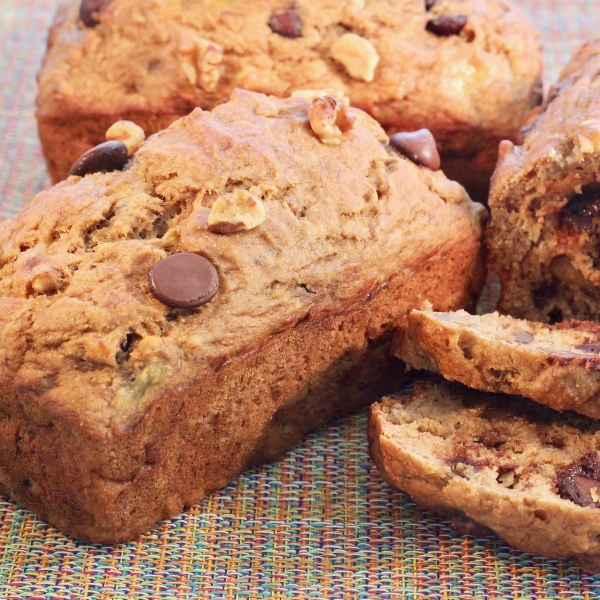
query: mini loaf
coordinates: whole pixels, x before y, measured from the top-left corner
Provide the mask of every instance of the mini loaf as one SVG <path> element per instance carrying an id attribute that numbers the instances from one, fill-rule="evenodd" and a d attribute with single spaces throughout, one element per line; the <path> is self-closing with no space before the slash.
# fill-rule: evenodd
<path id="1" fill-rule="evenodd" d="M 276 458 L 310 429 L 366 403 L 401 379 L 388 352 L 393 329 L 408 311 L 428 298 L 438 310 L 452 310 L 469 303 L 481 284 L 480 253 L 484 208 L 470 201 L 462 187 L 398 154 L 373 119 L 332 96 L 283 100 L 238 90 L 229 102 L 207 112 L 198 109 L 149 139 L 125 166 L 120 141 L 100 146 L 73 167 L 73 177 L 36 197 L 21 213 L 0 226 L 0 489 L 75 538 L 110 543 L 129 540 L 229 482 L 249 464 Z"/>
<path id="2" fill-rule="evenodd" d="M 493 531 L 511 545 L 524 551 L 555 558 L 572 556 L 585 571 L 600 573 L 600 422 L 570 412 L 560 413 L 523 398 L 475 391 L 457 384 L 434 380 L 416 388 L 410 397 L 388 398 L 372 406 L 369 423 L 369 438 L 371 455 L 383 478 L 393 487 L 409 494 L 416 503 L 450 517 L 450 524 L 461 533 L 484 535 Z"/>
<path id="3" fill-rule="evenodd" d="M 526 131 L 523 144 L 518 147 L 507 141 L 502 143 L 498 165 L 493 178 L 490 199 L 492 218 L 487 237 L 490 269 L 499 276 L 501 284 L 500 312 L 526 319 L 553 323 L 565 319 L 600 320 L 600 131 L 600 40 L 583 45 L 552 90 L 545 106 Z"/>
<path id="4" fill-rule="evenodd" d="M 394 340 L 392 353 L 412 367 L 440 373 L 447 379 L 454 380 L 480 390 L 521 395 L 558 410 L 571 410 L 600 419 L 600 324 L 588 322 L 566 322 L 551 326 L 546 324 L 525 321 L 497 314 L 474 316 L 462 311 L 447 313 L 412 310 Z"/>
<path id="5" fill-rule="evenodd" d="M 496 160 L 499 140 L 516 138 L 529 110 L 539 102 L 540 52 L 537 35 L 520 10 L 503 0 L 297 0 L 199 0 L 184 2 L 169 0 L 70 0 L 61 8 L 49 36 L 48 50 L 39 78 L 37 116 L 44 153 L 54 182 L 66 178 L 73 162 L 86 150 L 103 141 L 106 130 L 117 120 L 127 119 L 138 123 L 148 134 L 160 130 L 198 106 L 210 110 L 236 87 L 284 97 L 299 89 L 339 90 L 349 96 L 351 104 L 369 112 L 391 133 L 430 128 L 442 152 L 443 169 L 449 177 L 468 185 L 468 192 L 485 196 Z"/>

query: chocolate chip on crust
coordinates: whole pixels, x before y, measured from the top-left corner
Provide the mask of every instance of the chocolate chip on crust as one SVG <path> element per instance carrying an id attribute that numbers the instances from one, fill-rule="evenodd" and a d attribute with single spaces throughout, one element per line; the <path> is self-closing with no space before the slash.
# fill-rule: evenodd
<path id="1" fill-rule="evenodd" d="M 431 132 L 427 129 L 422 129 L 414 132 L 402 132 L 394 134 L 390 139 L 390 145 L 417 164 L 424 166 L 432 170 L 439 170 L 441 163 L 435 140 Z"/>
<path id="2" fill-rule="evenodd" d="M 121 170 L 129 160 L 129 156 L 127 147 L 122 141 L 108 141 L 98 145 L 84 153 L 73 165 L 69 174 L 82 177 L 88 174 Z"/>
<path id="3" fill-rule="evenodd" d="M 437 0 L 425 0 L 425 7 L 426 11 L 429 11 L 436 4 Z"/>
<path id="4" fill-rule="evenodd" d="M 272 31 L 284 37 L 291 38 L 302 37 L 302 21 L 292 8 L 291 8 L 284 12 L 274 13 L 270 17 L 268 24 Z"/>
<path id="5" fill-rule="evenodd" d="M 150 290 L 159 301 L 168 306 L 175 308 L 196 308 L 210 301 L 218 291 L 219 281 L 217 270 L 211 262 L 202 256 L 194 253 L 185 252 L 171 255 L 160 261 L 149 273 Z"/>
<path id="6" fill-rule="evenodd" d="M 590 451 L 583 456 L 576 462 L 561 469 L 557 470 L 556 478 L 556 482 L 559 494 L 562 498 L 570 500 L 580 506 L 588 506 L 592 504 L 600 503 L 600 463 L 596 451 Z"/>
<path id="7" fill-rule="evenodd" d="M 467 22 L 467 17 L 463 15 L 456 15 L 452 16 L 443 16 L 427 21 L 426 30 L 438 36 L 445 37 L 453 35 L 459 35 Z"/>
<path id="8" fill-rule="evenodd" d="M 80 5 L 79 16 L 86 27 L 93 27 L 99 23 L 97 16 L 98 13 L 102 12 L 113 0 L 82 0 Z"/>

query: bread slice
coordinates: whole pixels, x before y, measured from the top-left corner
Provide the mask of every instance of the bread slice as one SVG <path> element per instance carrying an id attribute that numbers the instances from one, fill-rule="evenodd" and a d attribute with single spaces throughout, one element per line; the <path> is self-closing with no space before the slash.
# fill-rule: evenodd
<path id="1" fill-rule="evenodd" d="M 600 39 L 585 45 L 577 52 L 551 92 L 545 107 L 526 130 L 522 145 L 515 147 L 511 141 L 503 141 L 500 146 L 498 164 L 493 176 L 489 200 L 492 216 L 486 239 L 489 250 L 489 269 L 499 276 L 501 284 L 500 312 L 521 318 L 552 323 L 572 319 L 600 321 Z"/>
<path id="2" fill-rule="evenodd" d="M 447 379 L 454 380 L 480 390 L 521 395 L 558 410 L 571 410 L 600 419 L 600 324 L 574 321 L 551 325 L 524 321 L 495 313 L 481 316 L 471 315 L 464 311 L 444 313 L 413 309 L 395 337 L 392 349 L 393 354 L 407 363 L 410 367 L 440 373 Z"/>
<path id="3" fill-rule="evenodd" d="M 434 380 L 415 388 L 412 395 L 399 398 L 387 398 L 372 406 L 369 423 L 370 453 L 384 479 L 393 487 L 408 493 L 417 504 L 451 516 L 451 524 L 467 533 L 476 533 L 483 528 L 489 528 L 511 545 L 521 550 L 554 558 L 572 556 L 586 570 L 600 572 L 600 458 L 596 451 L 600 446 L 600 422 L 571 412 L 560 413 L 523 398 L 475 391 L 458 384 Z"/>

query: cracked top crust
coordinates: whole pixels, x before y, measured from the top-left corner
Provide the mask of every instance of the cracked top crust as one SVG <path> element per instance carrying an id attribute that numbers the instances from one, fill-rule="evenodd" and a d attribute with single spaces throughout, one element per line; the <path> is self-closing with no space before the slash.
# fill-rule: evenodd
<path id="1" fill-rule="evenodd" d="M 537 35 L 520 10 L 503 0 L 442 0 L 427 11 L 424 0 L 395 0 L 391 2 L 344 0 L 303 0 L 291 3 L 277 0 L 113 0 L 99 13 L 97 26 L 87 28 L 78 20 L 80 0 L 65 3 L 49 35 L 49 51 L 39 78 L 38 115 L 45 117 L 84 114 L 166 113 L 183 114 L 196 106 L 211 108 L 236 87 L 284 97 L 297 89 L 338 89 L 350 97 L 352 104 L 369 112 L 386 127 L 405 130 L 429 127 L 443 148 L 464 150 L 467 143 L 457 131 L 492 132 L 494 139 L 514 138 L 527 111 L 540 100 L 536 85 L 542 68 Z M 426 29 L 428 20 L 458 14 L 467 16 L 467 23 L 458 35 L 435 35 Z M 478 150 L 473 145 L 486 143 L 480 135 L 468 141 L 470 152 Z"/>
<path id="2" fill-rule="evenodd" d="M 128 430 L 156 397 L 180 390 L 227 361 L 256 349 L 271 336 L 292 326 L 315 311 L 341 312 L 384 284 L 396 272 L 417 269 L 422 262 L 457 243 L 480 240 L 484 208 L 471 202 L 461 186 L 400 156 L 375 136 L 378 126 L 359 110 L 349 109 L 359 124 L 344 133 L 340 145 L 323 145 L 308 123 L 309 99 L 282 100 L 237 90 L 230 101 L 207 113 L 199 109 L 148 140 L 123 172 L 74 177 L 37 196 L 20 214 L 0 225 L 0 379 L 8 399 L 40 423 L 59 415 L 64 426 L 82 428 L 91 436 L 104 436 Z M 194 311 L 169 309 L 149 292 L 148 273 L 164 256 L 183 251 L 201 253 L 218 269 L 220 289 L 211 302 Z M 247 189 L 264 203 L 265 221 L 248 231 L 224 235 L 210 231 L 207 223 L 212 204 L 219 196 Z"/>

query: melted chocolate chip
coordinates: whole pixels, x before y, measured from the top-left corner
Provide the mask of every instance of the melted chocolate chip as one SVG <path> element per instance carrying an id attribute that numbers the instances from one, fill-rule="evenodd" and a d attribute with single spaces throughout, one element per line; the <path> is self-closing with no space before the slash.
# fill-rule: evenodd
<path id="1" fill-rule="evenodd" d="M 556 477 L 556 482 L 559 494 L 562 498 L 570 500 L 580 506 L 588 506 L 596 503 L 600 493 L 600 464 L 596 451 L 590 451 L 582 457 L 577 462 L 558 470 Z"/>
<path id="2" fill-rule="evenodd" d="M 580 350 L 590 353 L 596 354 L 600 354 L 600 342 L 594 342 L 592 343 L 588 343 L 576 346 L 573 348 Z"/>
<path id="3" fill-rule="evenodd" d="M 477 522 L 470 518 L 464 513 L 461 512 L 452 516 L 449 522 L 450 527 L 456 531 L 461 535 L 467 535 L 477 537 L 486 537 L 495 533 L 483 524 Z"/>
<path id="4" fill-rule="evenodd" d="M 575 229 L 584 229 L 589 227 L 593 224 L 593 219 L 600 215 L 600 182 L 595 182 L 582 187 L 582 193 L 574 195 L 563 209 L 560 218 L 560 225 Z"/>
<path id="5" fill-rule="evenodd" d="M 298 15 L 291 9 L 287 10 L 288 11 L 277 13 L 273 13 L 270 18 L 268 24 L 273 32 L 287 38 L 296 38 L 302 36 L 302 21 Z"/>
<path id="6" fill-rule="evenodd" d="M 459 35 L 467 22 L 467 17 L 463 15 L 456 15 L 452 16 L 443 16 L 427 21 L 426 30 L 438 36 L 445 37 L 453 35 Z"/>
<path id="7" fill-rule="evenodd" d="M 390 145 L 409 158 L 415 163 L 426 167 L 434 171 L 439 169 L 441 164 L 439 155 L 434 137 L 428 129 L 423 129 L 413 132 L 402 132 L 394 134 L 390 139 Z"/>
<path id="8" fill-rule="evenodd" d="M 70 171 L 70 175 L 83 176 L 94 173 L 103 172 L 109 172 L 123 169 L 129 159 L 127 147 L 123 142 L 117 141 L 108 141 L 98 145 L 84 153 L 73 165 Z"/>
<path id="9" fill-rule="evenodd" d="M 432 7 L 436 4 L 437 0 L 425 0 L 425 7 L 426 11 L 430 11 Z"/>
<path id="10" fill-rule="evenodd" d="M 195 253 L 178 253 L 170 256 L 159 262 L 149 273 L 150 290 L 157 299 L 166 305 L 175 308 L 196 308 L 210 301 L 218 291 L 219 283 L 218 273 L 212 263 L 205 258 Z"/>
<path id="11" fill-rule="evenodd" d="M 86 27 L 93 27 L 99 23 L 97 16 L 102 11 L 110 4 L 112 0 L 82 0 L 80 5 L 79 16 Z"/>

